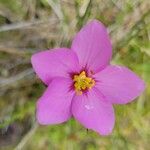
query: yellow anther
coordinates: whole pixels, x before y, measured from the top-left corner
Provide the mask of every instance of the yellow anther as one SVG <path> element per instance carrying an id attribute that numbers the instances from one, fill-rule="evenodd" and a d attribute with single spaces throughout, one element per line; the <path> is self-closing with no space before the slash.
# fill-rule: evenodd
<path id="1" fill-rule="evenodd" d="M 86 76 L 86 72 L 84 71 L 83 71 L 78 75 L 74 75 L 74 79 L 73 77 L 75 92 L 76 90 L 77 94 L 81 95 L 83 90 L 90 89 L 95 85 L 95 81 L 91 78 Z"/>

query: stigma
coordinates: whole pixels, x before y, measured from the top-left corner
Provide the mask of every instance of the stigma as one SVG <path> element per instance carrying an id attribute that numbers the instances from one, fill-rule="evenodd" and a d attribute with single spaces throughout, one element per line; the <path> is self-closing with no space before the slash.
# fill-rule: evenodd
<path id="1" fill-rule="evenodd" d="M 85 71 L 83 71 L 79 74 L 77 75 L 74 75 L 73 79 L 74 83 L 74 87 L 77 94 L 80 95 L 84 92 L 83 91 L 90 89 L 95 85 L 95 81 L 90 77 L 87 76 Z"/>

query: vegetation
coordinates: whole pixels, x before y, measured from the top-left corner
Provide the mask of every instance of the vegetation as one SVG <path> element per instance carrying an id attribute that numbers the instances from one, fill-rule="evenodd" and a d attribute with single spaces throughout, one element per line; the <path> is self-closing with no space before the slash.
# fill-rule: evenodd
<path id="1" fill-rule="evenodd" d="M 0 150 L 10 150 L 14 149 L 19 150 L 44 150 L 118 150 L 148 150 L 150 146 L 150 77 L 150 16 L 150 4 L 149 0 L 75 0 L 73 1 L 65 0 L 0 0 Z M 106 137 L 102 137 L 92 131 L 86 129 L 73 119 L 63 124 L 52 126 L 42 126 L 38 125 L 35 119 L 35 110 L 36 102 L 45 89 L 44 85 L 35 75 L 31 67 L 30 60 L 31 55 L 39 50 L 49 49 L 55 47 L 69 47 L 74 35 L 85 23 L 95 18 L 103 22 L 108 28 L 111 38 L 113 46 L 113 56 L 112 63 L 124 65 L 130 68 L 145 80 L 146 84 L 146 89 L 142 95 L 135 101 L 127 105 L 115 105 L 116 121 L 115 127 L 112 134 Z"/>

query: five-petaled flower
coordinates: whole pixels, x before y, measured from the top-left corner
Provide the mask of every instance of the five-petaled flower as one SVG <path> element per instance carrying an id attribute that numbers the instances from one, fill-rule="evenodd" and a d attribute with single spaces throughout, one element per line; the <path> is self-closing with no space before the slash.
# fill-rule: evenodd
<path id="1" fill-rule="evenodd" d="M 57 48 L 52 50 L 48 50 L 34 54 L 31 59 L 33 67 L 35 71 L 39 77 L 48 87 L 42 97 L 38 100 L 37 105 L 37 109 L 36 116 L 39 123 L 44 125 L 53 124 L 58 124 L 66 121 L 73 116 L 77 120 L 85 127 L 93 130 L 97 132 L 102 135 L 107 135 L 111 133 L 114 126 L 115 120 L 114 112 L 112 104 L 125 104 L 135 99 L 144 89 L 144 82 L 135 74 L 127 68 L 122 66 L 118 66 L 110 65 L 110 61 L 112 54 L 112 48 L 110 40 L 106 29 L 102 23 L 96 20 L 93 20 L 84 27 L 81 30 L 75 37 L 72 44 L 70 49 L 66 48 Z"/>

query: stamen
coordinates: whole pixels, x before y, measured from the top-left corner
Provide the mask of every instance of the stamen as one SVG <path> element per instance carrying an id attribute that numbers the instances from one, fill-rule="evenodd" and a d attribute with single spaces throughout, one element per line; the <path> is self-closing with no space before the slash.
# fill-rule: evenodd
<path id="1" fill-rule="evenodd" d="M 81 95 L 82 94 L 84 90 L 89 89 L 90 89 L 95 85 L 95 81 L 91 78 L 86 76 L 86 72 L 84 71 L 83 71 L 78 75 L 74 75 L 73 82 L 74 80 L 74 87 L 77 94 Z"/>

